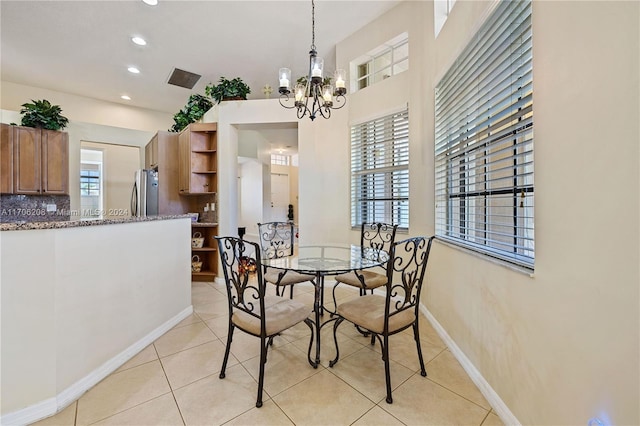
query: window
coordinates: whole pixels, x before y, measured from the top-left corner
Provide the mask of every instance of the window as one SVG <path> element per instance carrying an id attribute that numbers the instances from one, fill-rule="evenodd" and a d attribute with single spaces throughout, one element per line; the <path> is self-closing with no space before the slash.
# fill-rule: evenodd
<path id="1" fill-rule="evenodd" d="M 352 203 L 351 222 L 352 227 L 358 227 L 364 222 L 383 222 L 396 224 L 401 228 L 409 228 L 409 126 L 408 109 L 400 112 L 351 127 L 351 199 Z"/>
<path id="2" fill-rule="evenodd" d="M 434 0 L 434 22 L 435 36 L 437 37 L 440 31 L 444 25 L 454 5 L 456 0 Z"/>
<path id="3" fill-rule="evenodd" d="M 288 166 L 290 163 L 289 158 L 291 158 L 287 155 L 275 154 L 271 154 L 271 164 L 276 165 Z"/>
<path id="4" fill-rule="evenodd" d="M 351 87 L 356 88 L 352 91 L 360 90 L 382 80 L 405 71 L 409 69 L 409 56 L 408 33 L 403 33 L 365 55 L 359 58 L 351 63 L 351 75 L 355 77 L 352 83 Z"/>
<path id="5" fill-rule="evenodd" d="M 100 196 L 100 171 L 96 169 L 97 170 L 90 170 L 83 168 L 80 175 L 80 180 L 81 196 Z M 91 166 L 89 165 L 83 164 L 83 167 Z"/>
<path id="6" fill-rule="evenodd" d="M 83 218 L 101 218 L 102 212 L 104 195 L 103 186 L 103 154 L 102 150 L 85 149 L 81 148 L 80 179 L 81 211 L 79 215 Z"/>
<path id="7" fill-rule="evenodd" d="M 533 103 L 531 5 L 529 1 L 504 1 L 498 4 L 495 10 L 436 87 L 435 181 L 436 185 L 436 234 L 444 239 L 498 258 L 529 267 L 534 265 L 534 220 Z"/>

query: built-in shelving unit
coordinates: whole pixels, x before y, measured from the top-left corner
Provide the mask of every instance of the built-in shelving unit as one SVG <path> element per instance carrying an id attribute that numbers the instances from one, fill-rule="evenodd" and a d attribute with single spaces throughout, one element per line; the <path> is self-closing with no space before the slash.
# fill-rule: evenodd
<path id="1" fill-rule="evenodd" d="M 217 190 L 217 123 L 192 123 L 179 134 L 179 191 L 181 195 L 192 195 L 215 194 Z"/>
<path id="2" fill-rule="evenodd" d="M 192 281 L 212 281 L 217 277 L 218 263 L 218 251 L 217 242 L 214 237 L 218 234 L 218 223 L 210 223 L 194 222 L 192 225 L 192 236 L 199 232 L 205 240 L 202 248 L 192 248 L 192 256 L 197 255 L 202 264 L 200 272 L 192 272 Z"/>

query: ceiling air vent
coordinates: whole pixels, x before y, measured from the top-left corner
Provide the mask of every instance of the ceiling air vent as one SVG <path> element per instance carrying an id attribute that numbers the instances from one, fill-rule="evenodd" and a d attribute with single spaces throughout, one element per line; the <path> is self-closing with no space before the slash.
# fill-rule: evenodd
<path id="1" fill-rule="evenodd" d="M 174 85 L 189 89 L 192 89 L 200 78 L 202 76 L 197 74 L 186 71 L 176 68 L 175 67 L 172 73 L 169 78 L 168 83 Z"/>

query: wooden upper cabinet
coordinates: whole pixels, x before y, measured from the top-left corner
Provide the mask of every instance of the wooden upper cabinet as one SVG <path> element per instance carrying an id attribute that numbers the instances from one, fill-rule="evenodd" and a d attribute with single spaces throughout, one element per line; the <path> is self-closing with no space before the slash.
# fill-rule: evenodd
<path id="1" fill-rule="evenodd" d="M 12 127 L 7 124 L 1 124 L 0 127 L 0 193 L 10 194 L 14 192 L 13 153 L 13 146 Z"/>
<path id="2" fill-rule="evenodd" d="M 159 161 L 159 148 L 158 135 L 157 133 L 145 147 L 145 169 L 153 169 L 158 167 Z"/>
<path id="3" fill-rule="evenodd" d="M 63 132 L 18 126 L 9 126 L 5 128 L 3 124 L 2 131 L 2 157 L 1 161 L 2 173 L 2 192 L 18 194 L 68 194 L 69 182 L 69 170 L 68 159 L 69 155 L 68 140 L 68 134 Z M 4 171 L 12 168 L 11 172 Z"/>
<path id="4" fill-rule="evenodd" d="M 41 143 L 41 166 L 42 192 L 48 194 L 68 194 L 69 190 L 69 167 L 68 160 L 69 156 L 68 135 L 66 132 L 62 132 L 49 130 L 42 130 Z"/>
<path id="5" fill-rule="evenodd" d="M 42 190 L 41 179 L 41 137 L 42 133 L 41 129 L 17 126 L 14 126 L 13 130 L 14 148 L 14 181 L 16 194 L 40 194 Z"/>

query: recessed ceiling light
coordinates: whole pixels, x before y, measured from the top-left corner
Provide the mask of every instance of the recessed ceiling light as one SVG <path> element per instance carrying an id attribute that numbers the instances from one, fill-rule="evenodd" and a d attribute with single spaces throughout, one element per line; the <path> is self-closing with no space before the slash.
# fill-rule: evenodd
<path id="1" fill-rule="evenodd" d="M 123 95 L 122 94 L 121 99 L 126 100 L 131 100 L 131 98 L 127 95 Z"/>
<path id="2" fill-rule="evenodd" d="M 131 38 L 132 42 L 138 45 L 143 46 L 147 44 L 146 40 L 141 37 L 136 36 Z"/>
<path id="3" fill-rule="evenodd" d="M 158 4 L 158 0 L 143 0 L 143 2 L 149 5 L 154 6 Z"/>
<path id="4" fill-rule="evenodd" d="M 132 73 L 136 74 L 140 73 L 140 70 L 138 68 L 131 66 L 132 67 L 128 67 L 128 71 Z"/>

